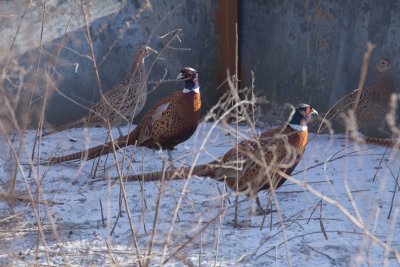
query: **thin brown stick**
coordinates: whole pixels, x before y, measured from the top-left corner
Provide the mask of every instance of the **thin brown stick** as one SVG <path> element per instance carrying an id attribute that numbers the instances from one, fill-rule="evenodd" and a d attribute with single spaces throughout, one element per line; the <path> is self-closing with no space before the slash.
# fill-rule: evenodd
<path id="1" fill-rule="evenodd" d="M 235 25 L 235 71 L 235 75 L 232 83 L 233 87 L 229 87 L 236 93 L 231 94 L 236 98 L 234 100 L 238 102 L 240 101 L 237 94 L 238 88 L 237 76 L 238 74 L 238 37 L 237 22 Z M 235 184 L 236 190 L 235 198 L 234 223 L 234 228 L 237 228 L 238 224 L 238 210 L 239 184 L 239 169 L 236 169 L 236 175 L 235 179 L 236 185 Z M 239 129 L 238 131 L 239 125 L 239 105 L 235 111 L 236 113 L 235 131 L 236 135 L 235 141 L 236 153 L 236 163 L 238 167 L 239 165 L 239 160 L 240 162 L 239 153 L 239 144 L 238 135 Z M 227 77 L 229 77 L 229 70 L 227 70 Z"/>
<path id="2" fill-rule="evenodd" d="M 221 226 L 223 218 L 223 213 L 219 216 L 217 234 L 215 235 L 217 239 L 215 247 L 215 251 L 214 266 L 217 266 L 217 261 L 219 252 L 220 244 L 221 230 Z M 218 186 L 218 189 L 221 195 L 221 208 L 226 209 L 225 204 L 225 198 L 221 191 L 220 190 Z"/>
<path id="3" fill-rule="evenodd" d="M 42 225 L 38 210 L 38 208 L 34 199 L 34 197 L 30 189 L 29 182 L 28 184 L 27 178 L 24 174 L 24 172 L 22 166 L 19 161 L 19 159 L 16 155 L 16 152 L 13 147 L 9 140 L 8 141 L 9 145 L 14 156 L 17 162 L 16 161 L 19 170 L 22 175 L 23 181 L 28 193 L 29 197 L 32 207 L 32 209 L 34 213 L 38 228 L 38 233 L 45 248 L 45 256 L 47 264 L 50 265 L 50 257 L 48 251 L 48 249 Z"/>
<path id="4" fill-rule="evenodd" d="M 111 143 L 113 144 L 113 153 L 115 161 L 115 163 L 118 174 L 120 184 L 121 192 L 122 190 L 122 195 L 126 210 L 128 218 L 130 228 L 132 235 L 133 243 L 135 248 L 137 260 L 138 265 L 141 267 L 142 265 L 141 254 L 137 240 L 137 236 L 135 228 L 133 224 L 132 218 L 126 194 L 125 185 L 124 185 L 122 173 L 119 165 L 116 150 L 114 146 L 114 141 L 112 137 L 112 135 L 110 135 L 111 139 Z M 109 126 L 109 131 L 111 131 L 110 124 Z"/>
<path id="5" fill-rule="evenodd" d="M 81 8 L 82 10 L 85 23 L 86 30 L 86 34 L 87 42 L 89 46 L 90 50 L 90 57 L 94 70 L 96 78 L 96 81 L 101 101 L 103 101 L 107 105 L 115 112 L 120 116 L 123 118 L 125 117 L 120 113 L 121 112 L 111 105 L 110 104 L 108 100 L 104 96 L 104 92 L 101 83 L 98 66 L 94 50 L 93 41 L 90 31 L 89 15 L 85 4 L 83 0 L 81 0 Z M 101 114 L 96 113 L 96 115 L 102 117 Z"/>
<path id="6" fill-rule="evenodd" d="M 391 200 L 390 208 L 388 214 L 387 218 L 388 220 L 390 219 L 393 208 L 395 197 L 397 190 L 398 185 L 399 187 L 399 182 L 400 171 L 400 167 L 399 167 L 397 176 L 395 177 L 389 166 L 387 166 L 389 169 L 392 176 L 395 180 L 394 188 Z M 385 162 L 386 164 L 388 163 L 386 162 Z"/>
<path id="7" fill-rule="evenodd" d="M 6 60 L 5 61 L 6 63 L 2 71 L 2 73 L 1 77 L 4 79 L 8 70 L 9 65 L 12 58 L 12 54 L 14 46 L 15 46 L 16 40 L 18 36 L 21 29 L 22 24 L 24 20 L 28 10 L 30 6 L 30 3 L 27 3 L 23 13 L 20 20 L 15 34 L 13 37 L 13 39 L 9 49 L 9 52 Z"/>
<path id="8" fill-rule="evenodd" d="M 30 5 L 28 3 L 21 18 L 15 35 L 14 35 L 12 43 L 10 47 L 10 51 L 7 58 L 5 66 L 3 70 L 2 77 L 5 78 L 12 57 L 12 53 L 15 43 L 20 31 L 23 22 L 27 11 L 28 11 Z M 19 135 L 19 146 L 17 154 L 18 158 L 19 157 L 23 144 L 24 139 L 23 138 L 19 126 L 15 117 L 15 113 L 13 109 L 8 108 L 13 117 L 14 124 L 15 125 Z M 18 168 L 15 165 L 13 173 L 9 180 L 9 184 L 8 191 L 10 194 L 14 194 L 16 185 L 17 173 Z M 2 92 L 4 88 L 0 87 L 0 92 Z M 9 105 L 8 100 L 7 98 L 6 100 L 6 104 Z M 43 30 L 43 19 L 42 21 L 42 32 Z M 40 39 L 40 43 L 42 44 L 42 39 Z"/>
<path id="9" fill-rule="evenodd" d="M 357 93 L 355 102 L 353 108 L 353 112 L 355 112 L 356 111 L 359 104 L 360 99 L 364 86 L 367 73 L 370 59 L 371 54 L 375 46 L 375 45 L 370 42 L 367 42 L 367 49 L 363 57 L 363 62 L 361 70 L 360 76 Z"/>
<path id="10" fill-rule="evenodd" d="M 176 250 L 166 259 L 161 263 L 164 264 L 165 264 L 174 257 L 185 247 L 194 240 L 195 240 L 197 236 L 201 234 L 208 226 L 219 218 L 221 214 L 223 214 L 226 210 L 227 209 L 222 209 L 217 215 L 208 222 L 200 229 L 189 239 L 184 243 Z"/>
<path id="11" fill-rule="evenodd" d="M 104 229 L 106 227 L 105 222 L 103 210 L 103 207 L 101 197 L 99 200 L 101 215 L 102 223 Z"/>
<path id="12" fill-rule="evenodd" d="M 349 185 L 348 181 L 348 177 L 346 174 L 347 172 L 344 172 L 343 178 L 343 182 L 344 188 L 352 206 L 359 222 L 363 225 L 364 225 L 364 221 L 358 208 L 357 203 L 354 198 Z M 345 152 L 347 152 L 349 139 L 350 138 L 346 138 L 345 143 Z M 348 161 L 345 161 L 344 165 L 344 169 L 347 171 L 348 171 Z M 346 129 L 346 137 L 349 136 L 348 129 Z"/>
<path id="13" fill-rule="evenodd" d="M 316 196 L 323 200 L 339 209 L 343 215 L 344 215 L 358 228 L 364 231 L 364 234 L 377 244 L 386 250 L 387 250 L 395 256 L 398 262 L 400 262 L 400 254 L 394 249 L 389 246 L 384 242 L 378 238 L 372 233 L 368 229 L 364 224 L 356 219 L 341 203 L 326 196 L 316 190 L 308 184 L 304 182 L 298 180 L 286 174 L 279 170 L 278 169 L 278 174 L 290 181 L 299 185 Z"/>
<path id="14" fill-rule="evenodd" d="M 205 145 L 210 138 L 211 134 L 221 120 L 229 115 L 234 110 L 235 110 L 238 105 L 246 104 L 251 102 L 247 100 L 242 100 L 242 101 L 233 105 L 228 108 L 221 114 L 220 118 L 214 121 L 211 126 L 199 148 L 199 151 L 203 151 Z M 173 230 L 173 226 L 177 218 L 181 203 L 186 191 L 188 184 L 188 180 L 186 180 L 184 185 L 177 205 L 174 212 L 173 218 L 171 224 L 164 246 L 163 252 L 161 258 L 160 264 L 164 263 L 164 259 L 171 236 Z M 188 174 L 188 178 L 192 175 L 194 168 L 200 157 L 200 153 L 196 153 L 192 162 L 192 164 Z M 211 109 L 206 117 L 211 118 L 213 117 L 213 112 L 216 108 L 216 106 Z"/>
<path id="15" fill-rule="evenodd" d="M 163 164 L 162 169 L 163 174 L 161 180 L 161 184 L 159 190 L 158 196 L 157 196 L 155 213 L 153 223 L 152 231 L 147 254 L 147 258 L 144 264 L 144 266 L 149 266 L 151 258 L 151 254 L 155 240 L 158 222 L 160 207 L 162 194 L 164 193 L 164 185 L 166 173 L 166 165 L 164 160 Z"/>
<path id="16" fill-rule="evenodd" d="M 320 204 L 321 203 L 322 205 L 322 200 L 320 199 L 313 209 L 306 223 L 307 224 L 309 224 L 310 220 L 311 220 L 312 216 L 316 210 L 317 208 Z"/>
<path id="17" fill-rule="evenodd" d="M 380 169 L 382 165 L 382 163 L 389 148 L 389 146 L 387 146 L 384 152 L 384 153 L 380 159 L 380 161 L 377 167 L 376 166 L 376 171 L 373 177 L 372 181 L 375 182 L 375 180 Z"/>
<path id="18" fill-rule="evenodd" d="M 109 241 L 106 241 L 105 243 L 107 247 L 107 250 L 109 254 L 111 260 L 113 264 L 116 264 L 117 262 L 112 254 L 112 249 L 110 243 L 109 245 Z"/>
<path id="19" fill-rule="evenodd" d="M 146 226 L 145 215 L 145 211 L 147 208 L 147 204 L 145 195 L 144 184 L 144 178 L 143 174 L 144 170 L 144 152 L 142 148 L 141 152 L 142 158 L 142 164 L 141 169 L 142 167 L 142 181 L 139 181 L 141 192 L 142 209 L 143 227 L 145 234 L 147 231 Z"/>
<path id="20" fill-rule="evenodd" d="M 364 86 L 367 72 L 369 64 L 371 53 L 375 46 L 371 42 L 367 42 L 367 49 L 364 54 L 363 58 L 363 62 L 361 67 L 359 83 L 358 84 L 356 99 L 353 105 L 352 111 L 349 111 L 354 114 L 357 109 Z M 326 121 L 327 123 L 327 117 L 330 113 L 332 110 L 332 108 L 330 108 L 322 119 L 318 129 L 317 131 L 317 135 L 321 132 L 327 127 L 330 127 L 330 123 L 328 122 L 326 127 L 322 128 L 322 126 Z"/>
<path id="21" fill-rule="evenodd" d="M 323 205 L 322 200 L 321 198 L 320 207 L 320 211 L 319 222 L 321 230 L 324 236 L 325 240 L 328 240 L 328 236 L 325 229 L 322 218 L 322 207 Z"/>
<path id="22" fill-rule="evenodd" d="M 336 260 L 327 254 L 320 251 L 312 247 L 307 244 L 304 245 L 306 246 L 315 252 L 316 252 L 328 258 L 332 264 L 336 265 Z"/>
<path id="23" fill-rule="evenodd" d="M 33 164 L 34 160 L 35 150 L 37 143 L 41 144 L 41 136 L 39 133 L 43 127 L 44 122 L 44 118 L 45 104 L 44 104 L 42 108 L 41 114 L 39 120 L 39 124 L 36 130 L 35 136 L 39 138 L 38 139 L 36 138 L 32 141 L 34 142 L 32 148 L 31 156 L 30 161 L 29 172 L 28 177 L 30 177 L 33 169 Z M 66 37 L 66 34 L 72 19 L 72 15 L 68 21 L 64 31 L 62 39 L 61 39 L 54 66 L 53 67 L 52 72 L 50 76 L 50 81 L 48 78 L 47 81 L 45 90 L 46 94 L 46 99 L 47 97 L 47 93 L 49 89 L 50 83 L 50 82 L 53 78 L 55 73 L 57 64 L 58 64 L 60 55 L 62 50 L 64 41 Z M 38 153 L 38 157 L 37 161 L 40 162 L 40 150 Z M 37 173 L 40 173 L 38 169 Z M 45 99 L 44 103 L 46 103 Z M 38 167 L 39 169 L 39 164 Z"/>
<path id="24" fill-rule="evenodd" d="M 255 259 L 258 259 L 264 256 L 277 247 L 279 247 L 285 244 L 285 242 L 289 242 L 295 239 L 297 239 L 306 236 L 316 234 L 321 234 L 321 232 L 319 231 L 312 231 L 314 232 L 310 232 L 294 236 L 280 243 L 275 246 L 272 246 L 271 248 L 257 256 Z M 333 233 L 340 234 L 344 233 L 357 235 L 361 235 L 364 233 L 353 232 L 349 231 L 333 230 L 328 230 L 327 233 Z M 255 254 L 252 255 L 255 256 Z"/>

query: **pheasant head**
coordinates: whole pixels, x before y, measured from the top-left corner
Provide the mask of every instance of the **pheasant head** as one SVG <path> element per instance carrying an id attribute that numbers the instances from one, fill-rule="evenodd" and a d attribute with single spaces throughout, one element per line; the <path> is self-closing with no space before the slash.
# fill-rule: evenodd
<path id="1" fill-rule="evenodd" d="M 309 105 L 307 104 L 299 104 L 296 108 L 290 120 L 289 124 L 293 129 L 298 130 L 304 131 L 307 130 L 307 124 L 313 114 L 318 115 L 318 112 Z"/>
<path id="2" fill-rule="evenodd" d="M 184 93 L 195 92 L 195 93 L 199 93 L 199 92 L 200 87 L 198 77 L 198 72 L 194 69 L 190 67 L 186 67 L 184 68 L 183 68 L 179 74 L 178 73 L 177 79 L 186 81 L 185 82 L 185 86 L 183 90 Z"/>
<path id="3" fill-rule="evenodd" d="M 157 54 L 157 51 L 153 49 L 149 46 L 145 45 L 141 45 L 136 51 L 136 58 L 139 60 L 143 61 L 145 58 L 153 53 Z"/>
<path id="4" fill-rule="evenodd" d="M 386 73 L 390 71 L 391 64 L 389 60 L 385 58 L 384 59 L 380 59 L 376 64 L 377 73 L 380 74 Z"/>

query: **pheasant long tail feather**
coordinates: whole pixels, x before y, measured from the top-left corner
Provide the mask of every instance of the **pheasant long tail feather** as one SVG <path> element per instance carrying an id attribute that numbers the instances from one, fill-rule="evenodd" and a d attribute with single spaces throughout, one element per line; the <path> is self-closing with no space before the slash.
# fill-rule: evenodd
<path id="1" fill-rule="evenodd" d="M 180 168 L 175 170 L 170 170 L 163 172 L 164 171 L 132 175 L 128 176 L 126 179 L 129 181 L 161 181 L 164 175 L 165 180 L 181 180 L 186 179 L 192 167 L 188 167 L 184 168 Z M 211 168 L 208 164 L 201 164 L 203 165 L 198 165 L 193 168 L 192 175 L 203 176 L 213 176 Z"/>
<path id="2" fill-rule="evenodd" d="M 84 151 L 74 153 L 64 156 L 51 158 L 46 162 L 43 164 L 52 164 L 81 159 L 82 160 L 89 160 L 113 152 L 114 149 L 117 150 L 124 147 L 130 144 L 125 140 L 127 140 L 127 136 L 125 136 L 120 138 L 113 142 L 109 142 L 105 144 L 94 147 Z"/>
<path id="3" fill-rule="evenodd" d="M 365 137 L 365 143 L 369 144 L 373 144 L 388 147 L 394 147 L 399 145 L 400 143 L 399 144 L 398 140 L 389 138 L 385 139 L 381 138 Z"/>
<path id="4" fill-rule="evenodd" d="M 50 130 L 45 132 L 40 136 L 42 137 L 47 136 L 58 132 L 63 131 L 67 129 L 76 128 L 85 126 L 86 118 L 87 117 L 83 117 L 80 119 L 67 123 L 64 124 L 59 127 Z"/>

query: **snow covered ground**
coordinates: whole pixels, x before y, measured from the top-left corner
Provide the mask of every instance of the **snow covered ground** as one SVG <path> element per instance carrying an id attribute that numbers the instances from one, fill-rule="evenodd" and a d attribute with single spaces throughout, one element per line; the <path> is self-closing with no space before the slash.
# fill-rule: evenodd
<path id="1" fill-rule="evenodd" d="M 163 185 L 159 182 L 128 182 L 125 186 L 127 203 L 122 199 L 120 182 L 106 178 L 117 174 L 113 155 L 101 157 L 95 174 L 93 169 L 98 160 L 91 160 L 83 163 L 75 162 L 36 167 L 28 178 L 29 166 L 23 166 L 24 172 L 18 174 L 17 191 L 19 196 L 28 196 L 26 184 L 34 195 L 40 183 L 41 199 L 54 202 L 51 206 L 43 205 L 35 212 L 30 202 L 17 203 L 13 211 L 5 201 L 0 202 L 0 265 L 29 265 L 33 263 L 57 265 L 136 265 L 139 257 L 143 260 L 151 256 L 150 265 L 157 266 L 164 262 L 169 266 L 285 266 L 290 264 L 294 266 L 398 266 L 399 262 L 394 253 L 383 246 L 400 251 L 400 229 L 399 216 L 400 206 L 399 187 L 396 183 L 400 169 L 400 160 L 395 151 L 390 150 L 376 146 L 360 146 L 350 142 L 347 147 L 341 135 L 331 138 L 324 134 L 312 139 L 301 162 L 295 171 L 294 177 L 336 202 L 334 204 L 323 201 L 313 193 L 289 181 L 276 191 L 276 198 L 271 207 L 276 211 L 265 217 L 249 213 L 255 202 L 243 196 L 239 196 L 238 215 L 239 227 L 233 228 L 235 213 L 235 196 L 220 183 L 209 178 L 193 177 L 189 180 L 168 182 Z M 197 163 L 204 163 L 225 153 L 235 142 L 234 136 L 218 126 L 210 132 L 212 123 L 202 123 L 193 137 L 181 145 L 173 152 L 176 167 L 182 164 L 192 164 L 199 154 Z M 55 155 L 62 155 L 103 143 L 107 135 L 105 129 L 89 129 L 86 133 L 81 129 L 74 129 L 43 138 L 40 149 L 42 159 Z M 118 160 L 122 174 L 159 171 L 167 157 L 167 152 L 130 147 L 126 152 L 128 160 Z M 34 141 L 34 131 L 28 131 L 25 136 L 25 153 L 21 158 L 21 162 L 26 163 Z M 7 181 L 5 153 L 3 152 L 0 169 L 1 188 L 5 190 Z M 259 195 L 262 202 L 267 203 L 269 194 L 264 193 Z M 43 235 L 38 234 L 38 216 Z M 240 127 L 241 133 L 250 134 L 244 127 Z"/>

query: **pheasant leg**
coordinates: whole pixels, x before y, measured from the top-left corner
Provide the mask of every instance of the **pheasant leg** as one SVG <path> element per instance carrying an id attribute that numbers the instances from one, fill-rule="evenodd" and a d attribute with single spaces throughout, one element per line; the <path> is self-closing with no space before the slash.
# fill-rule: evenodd
<path id="1" fill-rule="evenodd" d="M 268 209 L 264 209 L 262 205 L 258 196 L 256 196 L 256 205 L 257 203 L 256 215 L 267 215 L 271 213 L 272 211 L 273 210 L 266 208 Z"/>

